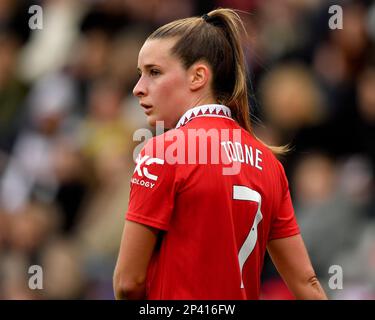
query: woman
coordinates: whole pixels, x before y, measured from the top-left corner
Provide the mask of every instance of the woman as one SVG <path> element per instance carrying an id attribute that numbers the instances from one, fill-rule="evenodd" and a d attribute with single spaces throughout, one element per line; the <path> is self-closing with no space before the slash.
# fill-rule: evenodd
<path id="1" fill-rule="evenodd" d="M 325 295 L 316 277 L 301 237 L 292 206 L 287 180 L 282 166 L 272 153 L 282 153 L 282 148 L 269 148 L 254 137 L 250 126 L 244 57 L 240 43 L 240 30 L 243 26 L 239 16 L 230 9 L 217 9 L 200 18 L 194 17 L 175 21 L 161 27 L 149 36 L 140 51 L 138 61 L 139 80 L 133 92 L 144 109 L 150 126 L 164 120 L 164 127 L 172 129 L 150 140 L 140 153 L 132 180 L 129 204 L 114 280 L 115 297 L 119 299 L 258 299 L 260 292 L 260 278 L 265 251 L 269 252 L 279 272 L 295 296 L 302 299 L 326 299 Z"/>

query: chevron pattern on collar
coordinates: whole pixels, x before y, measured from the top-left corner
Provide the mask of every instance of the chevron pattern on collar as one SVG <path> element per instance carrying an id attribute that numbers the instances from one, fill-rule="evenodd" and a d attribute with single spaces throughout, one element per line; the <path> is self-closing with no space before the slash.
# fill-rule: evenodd
<path id="1" fill-rule="evenodd" d="M 221 117 L 231 119 L 231 109 L 223 105 L 217 104 L 209 104 L 207 105 L 203 105 L 192 108 L 185 112 L 183 116 L 181 117 L 176 126 L 176 129 L 184 125 L 194 118 L 199 117 Z"/>

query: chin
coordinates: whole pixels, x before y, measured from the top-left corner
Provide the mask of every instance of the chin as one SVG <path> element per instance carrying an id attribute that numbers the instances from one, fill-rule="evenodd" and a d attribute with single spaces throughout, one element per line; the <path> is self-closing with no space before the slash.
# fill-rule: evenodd
<path id="1" fill-rule="evenodd" d="M 148 125 L 152 127 L 156 127 L 156 123 L 158 122 L 158 126 L 163 128 L 164 129 L 169 129 L 174 128 L 174 125 L 173 125 L 168 121 L 164 119 L 160 119 L 151 115 L 152 116 L 148 116 L 147 119 Z"/>
<path id="2" fill-rule="evenodd" d="M 158 121 L 158 119 L 156 119 L 156 118 L 152 116 L 148 116 L 147 118 L 147 122 L 149 126 L 154 127 L 156 126 L 156 121 Z"/>

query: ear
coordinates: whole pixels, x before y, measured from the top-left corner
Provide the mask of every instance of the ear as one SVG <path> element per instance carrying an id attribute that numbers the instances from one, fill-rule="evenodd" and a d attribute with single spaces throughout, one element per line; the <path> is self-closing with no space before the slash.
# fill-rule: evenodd
<path id="1" fill-rule="evenodd" d="M 211 77 L 211 71 L 207 64 L 203 62 L 200 62 L 196 63 L 191 66 L 189 71 L 190 87 L 191 90 L 194 91 L 198 90 L 204 87 L 209 81 Z"/>

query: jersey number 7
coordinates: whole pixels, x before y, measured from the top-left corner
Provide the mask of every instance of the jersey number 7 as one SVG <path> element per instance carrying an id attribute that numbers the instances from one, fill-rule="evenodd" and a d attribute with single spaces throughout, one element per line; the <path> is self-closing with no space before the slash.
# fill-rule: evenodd
<path id="1" fill-rule="evenodd" d="M 256 191 L 248 187 L 244 186 L 234 185 L 233 188 L 233 199 L 238 200 L 253 201 L 258 203 L 257 212 L 249 232 L 239 252 L 238 257 L 241 275 L 241 288 L 244 288 L 242 273 L 243 267 L 246 261 L 254 249 L 257 241 L 258 236 L 258 232 L 257 227 L 259 223 L 263 217 L 261 211 L 261 195 Z"/>

